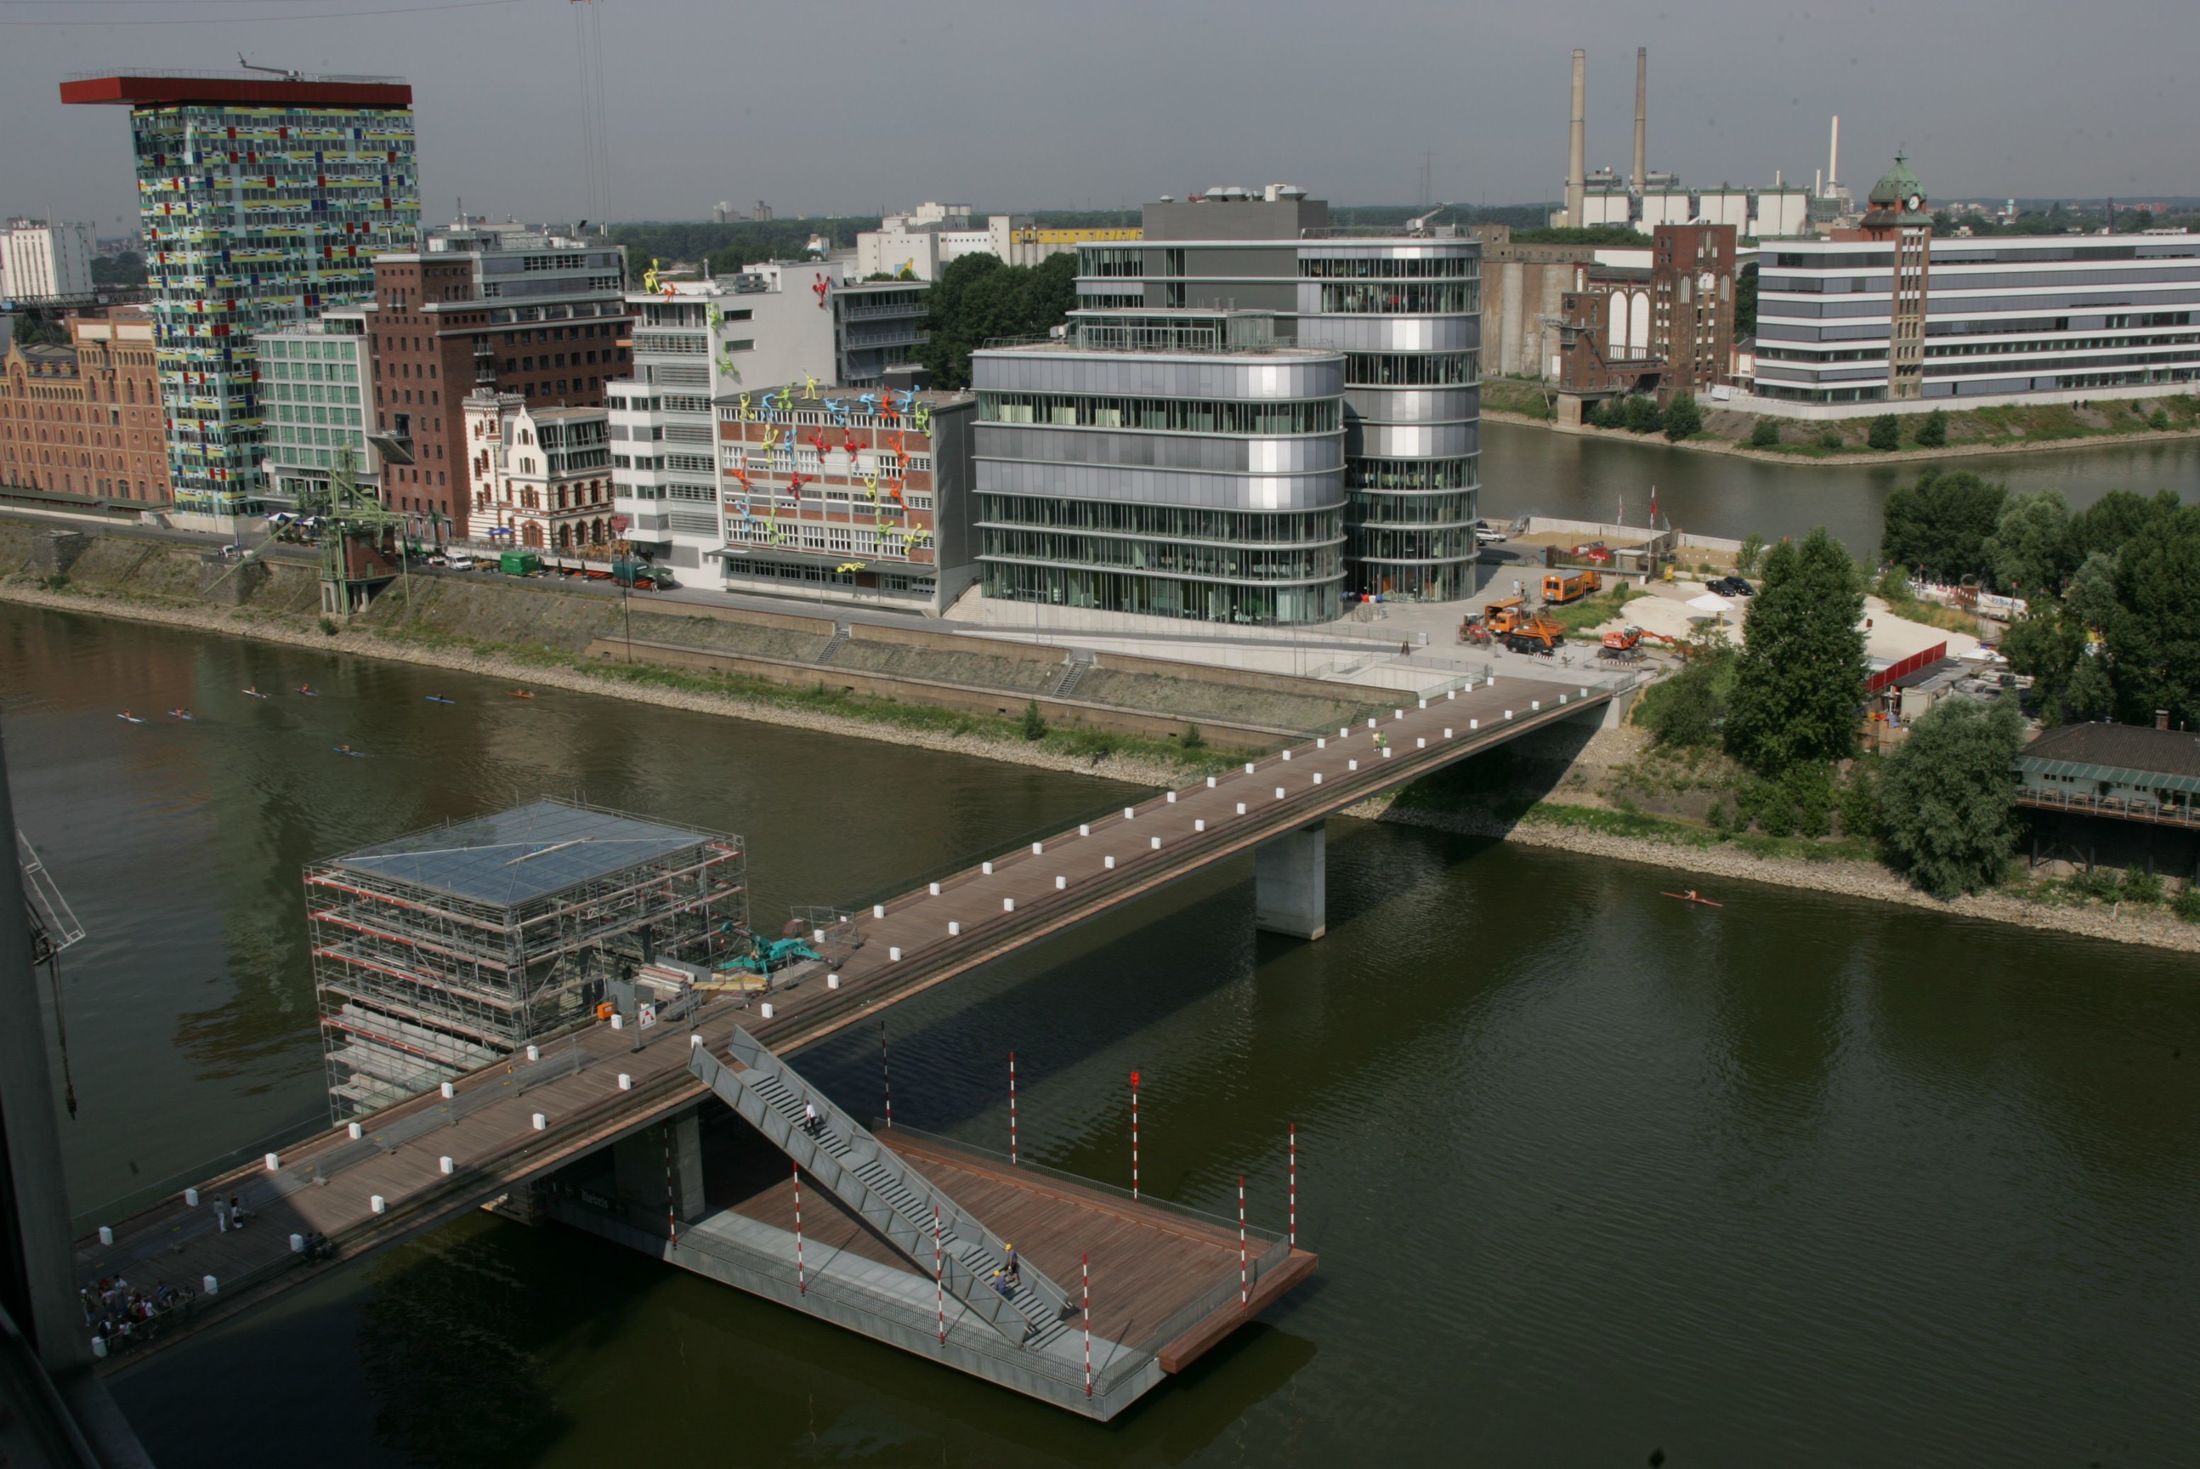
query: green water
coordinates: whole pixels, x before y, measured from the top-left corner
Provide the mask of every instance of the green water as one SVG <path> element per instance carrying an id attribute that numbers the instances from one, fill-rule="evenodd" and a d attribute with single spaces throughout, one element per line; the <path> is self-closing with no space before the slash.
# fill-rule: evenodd
<path id="1" fill-rule="evenodd" d="M 1019 1053 L 1021 1149 L 1036 1160 L 1118 1183 L 1128 1178 L 1126 1071 L 1143 1070 L 1143 1181 L 1151 1192 L 1226 1213 L 1244 1171 L 1259 1221 L 1282 1222 L 1285 1126 L 1301 1128 L 1301 1237 L 1323 1256 L 1316 1282 L 1110 1427 L 1094 1426 L 584 1237 L 474 1216 L 303 1289 L 243 1323 L 119 1378 L 118 1391 L 162 1465 L 1137 1464 L 1513 1463 L 1723 1465 L 2186 1464 L 2192 1457 L 2200 1376 L 2200 967 L 2188 959 L 1775 889 L 1721 883 L 1716 914 L 1663 901 L 1658 871 L 1343 820 L 1330 831 L 1330 935 L 1312 946 L 1253 935 L 1249 864 L 1201 878 L 899 1007 L 892 1018 L 896 1117 L 996 1147 L 1006 1140 L 1005 1054 Z M 736 831 L 750 838 L 758 915 L 864 891 L 1107 799 L 1107 783 L 554 692 L 524 704 L 477 680 L 0 606 L 0 679 L 17 813 L 92 932 L 65 960 L 71 1063 L 82 1108 L 64 1138 L 80 1215 L 324 1112 L 298 875 L 308 858 L 547 790 Z M 876 1105 L 875 1040 L 851 1035 L 798 1063 L 858 1110 Z M 241 698 L 310 681 L 324 697 Z"/>

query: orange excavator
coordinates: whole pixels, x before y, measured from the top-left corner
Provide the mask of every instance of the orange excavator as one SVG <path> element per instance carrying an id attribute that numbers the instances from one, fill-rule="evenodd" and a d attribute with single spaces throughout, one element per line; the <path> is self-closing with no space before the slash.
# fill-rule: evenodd
<path id="1" fill-rule="evenodd" d="M 1516 652 L 1529 653 L 1549 653 L 1555 651 L 1565 640 L 1565 627 L 1554 620 L 1537 614 L 1517 621 L 1503 636 L 1507 647 Z"/>
<path id="2" fill-rule="evenodd" d="M 1507 635 L 1519 625 L 1524 610 L 1525 598 L 1513 597 L 1486 604 L 1482 612 L 1463 618 L 1459 632 L 1459 642 L 1486 645 Z"/>
<path id="3" fill-rule="evenodd" d="M 1642 657 L 1641 644 L 1647 642 L 1672 648 L 1685 658 L 1693 652 L 1693 644 L 1632 625 L 1619 630 L 1607 632 L 1602 635 L 1599 658 L 1617 661 L 1631 661 Z"/>

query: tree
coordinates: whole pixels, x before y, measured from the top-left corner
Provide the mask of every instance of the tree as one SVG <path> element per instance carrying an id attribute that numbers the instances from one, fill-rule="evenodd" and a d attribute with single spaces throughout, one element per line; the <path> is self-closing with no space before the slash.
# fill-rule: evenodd
<path id="1" fill-rule="evenodd" d="M 2023 744 L 2022 720 L 2012 701 L 2002 698 L 1989 703 L 1948 697 L 1914 723 L 1905 741 L 1886 762 L 1880 797 L 1884 840 L 1890 863 L 1922 890 L 1944 899 L 1992 885 L 2001 876 L 2014 850 L 2016 778 L 2012 764 Z"/>
<path id="2" fill-rule="evenodd" d="M 1624 411 L 1624 425 L 1628 431 L 1640 435 L 1644 435 L 1658 431 L 1662 422 L 1662 416 L 1655 402 L 1647 396 L 1635 394 L 1626 397 Z"/>
<path id="3" fill-rule="evenodd" d="M 935 386 L 952 389 L 970 386 L 970 354 L 994 338 L 1037 336 L 1060 324 L 1075 304 L 1075 256 L 1058 254 L 1033 267 L 1009 266 L 990 253 L 968 255 L 951 262 L 926 294 L 929 338 L 922 355 Z"/>
<path id="4" fill-rule="evenodd" d="M 1868 435 L 1868 446 L 1877 451 L 1892 451 L 1899 447 L 1899 424 L 1894 415 L 1886 414 L 1873 419 Z"/>
<path id="5" fill-rule="evenodd" d="M 1028 700 L 1021 722 L 1021 735 L 1027 741 L 1037 741 L 1044 738 L 1048 731 L 1048 726 L 1035 700 Z"/>
<path id="6" fill-rule="evenodd" d="M 1742 266 L 1737 273 L 1734 298 L 1734 333 L 1737 338 L 1753 336 L 1756 331 L 1759 294 L 1759 273 L 1757 263 L 1753 261 Z"/>
<path id="7" fill-rule="evenodd" d="M 1741 542 L 1736 554 L 1735 571 L 1745 576 L 1751 574 L 1765 553 L 1765 543 L 1762 536 L 1752 530 Z"/>
<path id="8" fill-rule="evenodd" d="M 1799 762 L 1839 760 L 1853 751 L 1864 688 L 1863 592 L 1860 575 L 1845 549 L 1820 527 L 1799 544 L 1782 541 L 1765 559 L 1761 589 L 1750 601 L 1725 735 L 1726 750 L 1758 775 L 1775 776 Z"/>
<path id="9" fill-rule="evenodd" d="M 1918 446 L 1930 448 L 1944 447 L 1947 441 L 1948 417 L 1944 410 L 1936 408 L 1923 417 L 1916 430 L 1915 441 Z"/>
<path id="10" fill-rule="evenodd" d="M 2003 592 L 2030 598 L 2057 593 L 2077 565 L 2069 511 L 2059 491 L 2046 490 L 2014 496 L 2005 501 L 1995 531 L 1985 542 L 1984 551 L 1995 585 Z"/>
<path id="11" fill-rule="evenodd" d="M 2164 408 L 2156 407 L 2147 420 L 2149 429 L 2158 432 L 2167 431 L 2171 426 L 2171 421 L 2167 412 Z"/>
<path id="12" fill-rule="evenodd" d="M 1770 448 L 1778 445 L 1780 441 L 1780 432 L 1778 424 L 1770 417 L 1759 417 L 1752 428 L 1749 443 L 1753 448 Z"/>
<path id="13" fill-rule="evenodd" d="M 1669 441 L 1679 442 L 1701 431 L 1703 427 L 1703 415 L 1694 394 L 1684 391 L 1675 394 L 1665 408 L 1663 430 Z"/>
<path id="14" fill-rule="evenodd" d="M 2108 492 L 2098 502 L 2072 517 L 2073 555 L 2080 561 L 2094 552 L 2116 553 L 2134 540 L 2159 534 L 2180 509 L 2179 497 L 2165 489 L 2150 498 L 2125 489 Z"/>
<path id="15" fill-rule="evenodd" d="M 1655 744 L 1668 747 L 1709 747 L 1718 743 L 1734 685 L 1736 657 L 1731 647 L 1717 646 L 1692 658 L 1680 672 L 1643 690 L 1633 714 L 1633 722 L 1649 731 Z"/>
<path id="16" fill-rule="evenodd" d="M 2006 495 L 2004 486 L 1986 481 L 1970 471 L 1927 470 L 1913 485 L 1896 489 L 1888 498 L 1884 512 L 1882 554 L 1888 560 L 1939 578 L 1954 580 L 1988 571 L 1985 541 L 1998 527 Z"/>
<path id="17" fill-rule="evenodd" d="M 2200 723 L 2200 506 L 2180 511 L 2165 533 L 2134 540 L 2118 554 L 2114 579 L 2114 607 L 2103 629 L 2116 717 L 2128 723 L 2151 723 L 2156 710 L 2168 710 L 2174 723 Z"/>

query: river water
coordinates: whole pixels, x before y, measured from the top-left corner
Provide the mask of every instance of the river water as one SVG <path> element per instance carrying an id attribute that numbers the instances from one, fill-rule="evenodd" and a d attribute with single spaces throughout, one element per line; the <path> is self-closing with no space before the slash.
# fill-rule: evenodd
<path id="1" fill-rule="evenodd" d="M 1330 834 L 1330 934 L 1311 946 L 1252 934 L 1249 863 L 1197 879 L 892 1012 L 896 1116 L 988 1146 L 1005 1142 L 1005 1055 L 1019 1053 L 1022 1150 L 1039 1161 L 1117 1183 L 1128 1178 L 1126 1071 L 1143 1070 L 1143 1182 L 1154 1193 L 1227 1214 L 1242 1170 L 1258 1221 L 1282 1223 L 1285 1127 L 1300 1126 L 1302 1239 L 1323 1256 L 1316 1281 L 1110 1427 L 1082 1422 L 589 1238 L 475 1215 L 299 1291 L 238 1326 L 155 1359 L 116 1385 L 160 1463 L 177 1466 L 753 1463 L 1163 1465 L 1520 1462 L 1701 1465 L 2187 1464 L 2200 1421 L 2200 975 L 2191 959 L 1737 883 L 1714 913 L 1661 899 L 1680 874 L 1347 820 Z M 866 891 L 951 858 L 980 856 L 1120 791 L 1104 782 L 551 691 L 525 704 L 476 679 L 0 605 L 0 678 L 16 812 L 92 934 L 64 959 L 70 1063 L 81 1110 L 64 1135 L 76 1212 L 95 1219 L 230 1150 L 325 1117 L 298 876 L 309 858 L 547 790 L 746 834 L 759 916 Z M 877 1101 L 875 1038 L 833 1041 L 799 1063 L 859 1112 Z M 323 697 L 241 697 L 309 682 Z"/>
<path id="2" fill-rule="evenodd" d="M 1646 525 L 1651 488 L 1656 488 L 1662 517 L 1678 530 L 1739 539 L 1754 531 L 1771 541 L 1824 526 L 1859 556 L 1870 556 L 1880 543 L 1884 502 L 1896 486 L 1913 482 L 1926 466 L 1918 463 L 1842 466 L 1786 465 L 1674 447 L 1653 436 L 1641 440 L 1575 436 L 1519 424 L 1489 422 L 1482 425 L 1482 512 L 1495 521 L 1529 513 Z M 2015 492 L 2060 489 L 2073 508 L 2085 508 L 2110 490 L 2175 490 L 2188 501 L 2200 500 L 2200 440 L 2184 439 L 2141 445 L 1951 459 L 1942 468 L 1974 472 Z"/>

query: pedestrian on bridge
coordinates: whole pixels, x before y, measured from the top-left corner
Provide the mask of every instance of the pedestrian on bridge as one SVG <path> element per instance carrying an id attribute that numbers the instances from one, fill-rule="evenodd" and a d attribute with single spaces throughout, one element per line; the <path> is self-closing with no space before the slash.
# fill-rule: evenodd
<path id="1" fill-rule="evenodd" d="M 818 1135 L 820 1128 L 820 1118 L 813 1102 L 805 1101 L 804 1106 L 804 1129 L 814 1138 Z"/>
<path id="2" fill-rule="evenodd" d="M 228 1204 L 217 1195 L 212 1202 L 212 1208 L 217 1220 L 218 1232 L 227 1232 L 230 1227 L 230 1221 Z"/>

